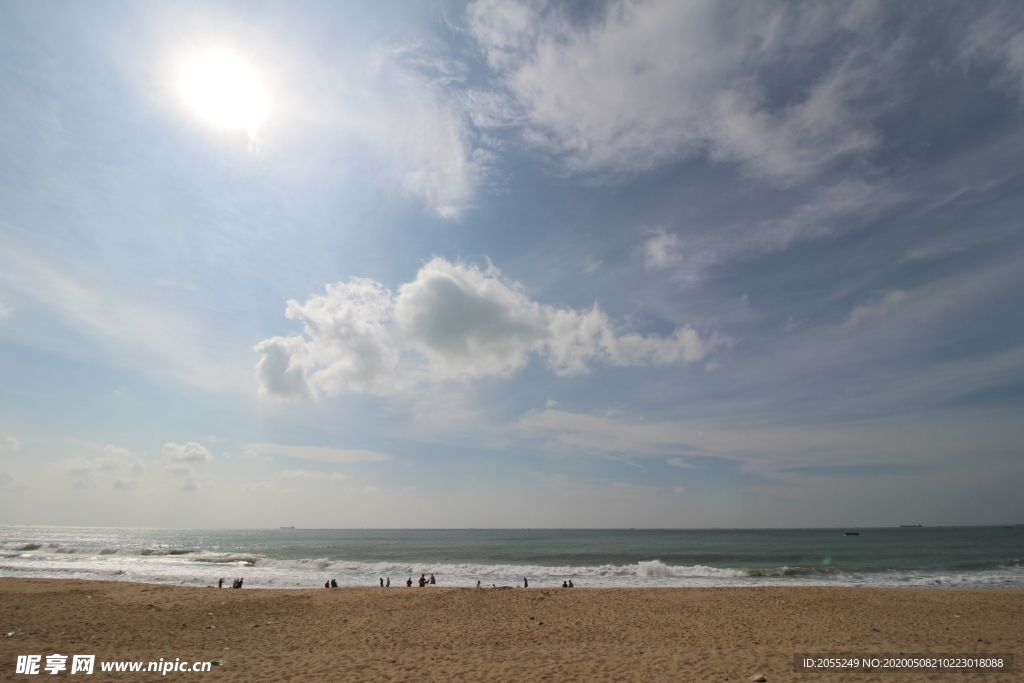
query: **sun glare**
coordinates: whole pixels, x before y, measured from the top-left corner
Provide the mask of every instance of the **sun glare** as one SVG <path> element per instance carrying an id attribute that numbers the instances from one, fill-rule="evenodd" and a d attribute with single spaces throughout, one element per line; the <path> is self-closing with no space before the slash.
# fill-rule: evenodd
<path id="1" fill-rule="evenodd" d="M 227 53 L 211 53 L 193 59 L 186 64 L 182 76 L 183 91 L 188 104 L 205 118 L 220 126 L 252 129 L 266 117 L 266 100 L 255 72 L 239 59 Z"/>

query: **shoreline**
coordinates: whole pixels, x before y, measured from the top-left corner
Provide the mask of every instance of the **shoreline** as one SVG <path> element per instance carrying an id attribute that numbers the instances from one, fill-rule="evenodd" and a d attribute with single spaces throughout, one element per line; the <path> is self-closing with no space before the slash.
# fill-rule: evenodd
<path id="1" fill-rule="evenodd" d="M 282 589 L 187 587 L 114 581 L 0 578 L 0 671 L 11 676 L 18 654 L 95 654 L 98 660 L 159 660 L 218 661 L 208 680 L 324 681 L 409 680 L 523 681 L 549 677 L 555 680 L 740 681 L 759 673 L 770 681 L 804 679 L 792 670 L 795 653 L 1013 653 L 1020 661 L 1024 652 L 1024 589 L 949 590 L 853 587 L 591 588 L 466 588 L 435 586 L 430 590 L 407 590 L 404 586 Z M 955 674 L 814 672 L 814 680 L 943 680 Z M 1019 682 L 1022 660 L 1014 673 L 956 672 L 956 680 Z M 159 674 L 101 673 L 97 670 L 92 680 L 155 679 Z M 35 676 L 15 676 L 14 680 L 35 681 Z"/>

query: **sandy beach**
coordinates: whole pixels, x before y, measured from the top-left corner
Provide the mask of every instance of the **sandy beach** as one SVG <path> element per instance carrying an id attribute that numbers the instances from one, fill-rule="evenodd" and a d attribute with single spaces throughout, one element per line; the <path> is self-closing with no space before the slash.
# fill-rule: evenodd
<path id="1" fill-rule="evenodd" d="M 97 665 L 89 680 L 330 681 L 745 681 L 759 673 L 769 681 L 1023 681 L 1020 661 L 1013 672 L 793 672 L 793 654 L 1014 653 L 1019 659 L 1024 649 L 1024 591 L 984 591 L 790 587 L 630 589 L 482 588 L 413 587 L 276 590 L 198 588 L 126 583 L 0 578 L 0 679 L 22 681 L 39 680 L 39 676 L 15 674 L 18 655 L 61 655 L 95 654 Z M 101 672 L 100 661 L 159 661 L 216 661 L 210 672 Z"/>

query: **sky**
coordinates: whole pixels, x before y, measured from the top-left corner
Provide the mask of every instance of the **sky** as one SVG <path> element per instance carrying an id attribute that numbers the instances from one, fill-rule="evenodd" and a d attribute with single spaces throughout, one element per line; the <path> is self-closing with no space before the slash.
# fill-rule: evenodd
<path id="1" fill-rule="evenodd" d="M 1024 8 L 1019 2 L 737 2 L 710 0 L 571 2 L 71 2 L 0 3 L 0 524 L 171 527 L 465 528 L 798 527 L 1024 523 Z"/>

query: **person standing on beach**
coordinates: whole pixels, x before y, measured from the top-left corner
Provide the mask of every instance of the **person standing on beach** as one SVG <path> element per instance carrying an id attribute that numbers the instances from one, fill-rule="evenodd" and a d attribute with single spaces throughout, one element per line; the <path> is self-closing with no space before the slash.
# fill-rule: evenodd
<path id="1" fill-rule="evenodd" d="M 407 581 L 407 587 L 412 587 L 412 582 L 413 584 L 411 577 L 409 577 Z"/>
<path id="2" fill-rule="evenodd" d="M 388 577 L 386 581 L 386 587 L 390 587 L 390 577 Z"/>
<path id="3" fill-rule="evenodd" d="M 220 578 L 218 584 L 218 588 L 222 588 L 223 587 L 224 579 L 222 578 Z"/>
<path id="4" fill-rule="evenodd" d="M 431 576 L 429 580 L 429 584 L 431 585 L 435 585 L 436 583 L 435 577 L 432 573 Z"/>
<path id="5" fill-rule="evenodd" d="M 379 580 L 380 580 L 380 587 L 384 587 L 384 580 L 382 576 Z"/>
<path id="6" fill-rule="evenodd" d="M 418 581 L 419 585 L 420 588 L 424 587 L 427 583 L 427 579 L 425 578 L 425 574 L 421 574 L 421 576 Z"/>
<path id="7" fill-rule="evenodd" d="M 528 588 L 528 580 L 525 576 L 524 579 L 524 588 Z"/>

